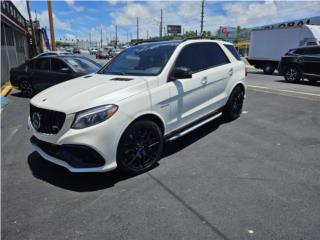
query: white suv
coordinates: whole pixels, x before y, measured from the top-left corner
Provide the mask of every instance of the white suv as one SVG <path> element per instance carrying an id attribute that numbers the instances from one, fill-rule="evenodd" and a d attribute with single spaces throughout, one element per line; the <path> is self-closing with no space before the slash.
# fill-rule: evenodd
<path id="1" fill-rule="evenodd" d="M 195 40 L 190 40 L 154 42 L 144 43 L 126 49 L 96 73 L 77 78 L 54 86 L 40 93 L 31 99 L 30 110 L 28 125 L 33 135 L 31 141 L 36 151 L 44 158 L 67 169 L 72 172 L 102 172 L 118 168 L 128 173 L 135 174 L 149 170 L 160 159 L 165 141 L 171 141 L 222 115 L 229 119 L 235 119 L 240 116 L 245 94 L 245 67 L 233 45 L 227 42 L 201 39 Z"/>

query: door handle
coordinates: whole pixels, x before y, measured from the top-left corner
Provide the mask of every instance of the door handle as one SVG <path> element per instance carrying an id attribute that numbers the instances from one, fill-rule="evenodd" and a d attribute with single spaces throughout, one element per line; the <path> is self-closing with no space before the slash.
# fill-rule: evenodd
<path id="1" fill-rule="evenodd" d="M 203 77 L 205 78 L 202 78 L 201 83 L 203 85 L 207 84 L 208 80 L 207 81 L 207 77 Z"/>
<path id="2" fill-rule="evenodd" d="M 228 73 L 230 77 L 231 76 L 233 75 L 233 69 L 230 69 Z"/>

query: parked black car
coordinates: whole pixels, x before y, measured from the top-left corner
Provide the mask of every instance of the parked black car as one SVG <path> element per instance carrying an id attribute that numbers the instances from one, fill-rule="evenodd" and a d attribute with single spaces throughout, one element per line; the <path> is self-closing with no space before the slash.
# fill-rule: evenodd
<path id="1" fill-rule="evenodd" d="M 81 57 L 71 56 L 46 56 L 33 59 L 15 68 L 12 68 L 10 72 L 10 81 L 12 86 L 17 89 L 21 90 L 22 95 L 26 97 L 31 97 L 35 94 L 49 87 L 67 80 L 98 71 L 101 66 L 93 61 L 82 56 Z"/>
<path id="2" fill-rule="evenodd" d="M 73 54 L 80 54 L 80 49 L 78 48 L 73 48 Z"/>
<path id="3" fill-rule="evenodd" d="M 316 81 L 320 80 L 320 46 L 315 46 L 313 47 L 308 47 L 302 48 L 292 49 L 282 57 L 278 68 L 279 74 L 284 76 L 285 80 L 291 82 L 297 82 L 303 79 L 307 79 L 311 81 Z"/>
<path id="4" fill-rule="evenodd" d="M 320 46 L 307 46 L 309 47 L 305 47 L 290 49 L 285 55 L 285 56 L 289 56 L 304 55 L 320 55 Z"/>

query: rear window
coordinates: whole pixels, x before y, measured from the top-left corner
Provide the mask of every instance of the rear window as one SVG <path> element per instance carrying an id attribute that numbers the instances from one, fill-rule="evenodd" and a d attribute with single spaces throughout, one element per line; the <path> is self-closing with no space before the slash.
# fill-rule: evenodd
<path id="1" fill-rule="evenodd" d="M 232 54 L 237 60 L 241 61 L 241 58 L 238 52 L 234 46 L 230 44 L 224 44 L 224 45 Z"/>

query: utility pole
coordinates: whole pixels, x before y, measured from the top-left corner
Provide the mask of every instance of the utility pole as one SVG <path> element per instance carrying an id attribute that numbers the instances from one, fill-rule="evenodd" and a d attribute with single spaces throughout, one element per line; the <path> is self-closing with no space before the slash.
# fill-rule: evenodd
<path id="1" fill-rule="evenodd" d="M 147 29 L 147 39 L 149 39 L 149 31 Z"/>
<path id="2" fill-rule="evenodd" d="M 38 54 L 37 51 L 35 36 L 35 32 L 33 26 L 33 21 L 32 21 L 30 9 L 29 4 L 29 0 L 26 0 L 27 9 L 29 17 L 30 24 L 32 32 L 32 41 L 33 49 L 35 54 L 33 55 L 37 55 Z"/>
<path id="3" fill-rule="evenodd" d="M 126 30 L 127 36 L 127 44 L 129 42 L 128 37 L 128 30 Z"/>
<path id="4" fill-rule="evenodd" d="M 137 17 L 137 42 L 139 39 L 139 17 Z"/>
<path id="5" fill-rule="evenodd" d="M 204 12 L 204 0 L 202 0 L 201 13 L 201 25 L 200 34 L 202 37 L 203 31 L 203 26 Z"/>
<path id="6" fill-rule="evenodd" d="M 163 11 L 161 7 L 161 10 L 160 23 L 160 35 L 159 33 L 160 37 L 161 39 L 162 37 L 162 33 L 163 25 L 162 27 L 163 23 Z"/>
<path id="7" fill-rule="evenodd" d="M 90 29 L 89 36 L 89 48 L 91 48 L 91 31 Z"/>
<path id="8" fill-rule="evenodd" d="M 102 48 L 103 41 L 102 36 L 102 28 L 101 26 L 100 37 L 100 48 Z"/>
<path id="9" fill-rule="evenodd" d="M 115 25 L 115 46 L 117 49 L 118 38 L 117 29 L 117 25 Z"/>
<path id="10" fill-rule="evenodd" d="M 48 9 L 49 21 L 50 29 L 51 45 L 51 50 L 54 51 L 56 50 L 55 44 L 54 27 L 53 21 L 52 10 L 51 0 L 47 0 Z"/>

